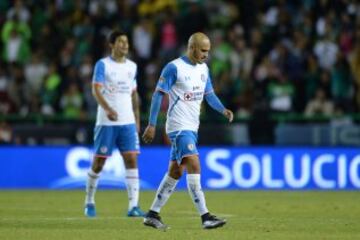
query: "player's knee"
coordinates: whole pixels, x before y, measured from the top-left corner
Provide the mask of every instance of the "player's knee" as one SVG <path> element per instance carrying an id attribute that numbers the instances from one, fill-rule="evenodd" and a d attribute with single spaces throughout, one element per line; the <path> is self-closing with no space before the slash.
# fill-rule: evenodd
<path id="1" fill-rule="evenodd" d="M 187 172 L 190 174 L 199 174 L 200 172 L 200 165 L 196 164 L 198 165 L 194 164 L 189 164 L 191 165 L 187 165 Z"/>
<path id="2" fill-rule="evenodd" d="M 92 170 L 96 173 L 97 173 L 101 172 L 105 163 L 106 159 L 107 158 L 100 158 L 98 157 L 94 159 L 92 166 Z"/>
<path id="3" fill-rule="evenodd" d="M 200 164 L 197 158 L 187 157 L 183 159 L 183 163 L 186 167 L 187 172 L 191 174 L 199 174 L 201 169 L 200 166 Z"/>
<path id="4" fill-rule="evenodd" d="M 93 164 L 92 169 L 95 173 L 100 173 L 102 171 L 103 167 L 103 165 L 94 165 Z"/>
<path id="5" fill-rule="evenodd" d="M 137 168 L 137 155 L 135 154 L 123 154 L 124 163 L 127 170 L 128 169 Z"/>
<path id="6" fill-rule="evenodd" d="M 176 165 L 178 164 L 172 164 L 169 169 L 169 176 L 175 179 L 180 179 L 183 174 L 183 168 L 179 166 Z"/>
<path id="7" fill-rule="evenodd" d="M 175 179 L 180 179 L 183 173 L 181 170 L 171 170 L 173 171 L 169 171 L 169 176 Z"/>

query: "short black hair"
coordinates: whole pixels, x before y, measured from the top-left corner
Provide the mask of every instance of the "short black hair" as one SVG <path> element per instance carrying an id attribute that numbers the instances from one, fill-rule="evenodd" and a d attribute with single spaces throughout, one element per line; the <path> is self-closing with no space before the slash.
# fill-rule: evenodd
<path id="1" fill-rule="evenodd" d="M 115 29 L 117 30 L 113 30 L 110 34 L 108 40 L 108 41 L 110 44 L 114 44 L 116 40 L 118 37 L 123 35 L 127 36 L 126 32 L 122 31 L 123 30 Z"/>

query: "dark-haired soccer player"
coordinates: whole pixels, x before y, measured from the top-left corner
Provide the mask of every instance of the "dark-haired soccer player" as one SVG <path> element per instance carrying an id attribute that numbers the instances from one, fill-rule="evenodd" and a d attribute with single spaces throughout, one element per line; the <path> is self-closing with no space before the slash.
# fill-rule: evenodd
<path id="1" fill-rule="evenodd" d="M 129 45 L 127 35 L 123 32 L 116 30 L 110 34 L 109 41 L 111 52 L 110 56 L 98 60 L 95 66 L 92 86 L 93 94 L 98 104 L 96 123 L 94 131 L 94 140 L 95 154 L 92 165 L 88 173 L 88 178 L 86 187 L 85 210 L 85 215 L 89 217 L 96 217 L 95 202 L 95 196 L 99 175 L 104 165 L 106 160 L 112 153 L 114 147 L 118 148 L 124 160 L 126 171 L 126 176 L 125 176 L 129 202 L 127 215 L 130 217 L 140 217 L 145 215 L 138 206 L 139 196 L 139 174 L 137 164 L 137 156 L 139 152 L 139 140 L 138 136 L 139 122 L 139 110 L 136 77 L 137 71 L 137 65 L 126 57 L 128 53 Z"/>

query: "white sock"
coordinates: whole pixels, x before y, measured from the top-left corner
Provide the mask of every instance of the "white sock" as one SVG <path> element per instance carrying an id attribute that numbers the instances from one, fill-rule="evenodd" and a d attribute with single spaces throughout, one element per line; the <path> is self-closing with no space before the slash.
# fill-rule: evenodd
<path id="1" fill-rule="evenodd" d="M 201 188 L 200 178 L 200 174 L 187 174 L 187 185 L 189 193 L 200 215 L 200 216 L 208 212 L 208 210 L 206 206 L 206 203 L 204 194 Z"/>
<path id="2" fill-rule="evenodd" d="M 161 209 L 165 204 L 171 195 L 175 188 L 177 184 L 178 180 L 172 178 L 166 174 L 163 178 L 157 191 L 156 194 L 155 198 L 151 206 L 150 210 L 154 211 L 159 213 Z"/>
<path id="3" fill-rule="evenodd" d="M 133 207 L 137 207 L 138 206 L 139 196 L 139 172 L 137 168 L 133 168 L 135 169 L 126 169 L 126 184 L 128 195 L 129 205 L 128 207 L 130 211 Z"/>
<path id="4" fill-rule="evenodd" d="M 98 183 L 99 175 L 100 174 L 96 174 L 91 168 L 88 172 L 88 176 L 86 186 L 86 191 L 85 204 L 86 204 L 90 203 L 95 204 L 95 195 Z"/>

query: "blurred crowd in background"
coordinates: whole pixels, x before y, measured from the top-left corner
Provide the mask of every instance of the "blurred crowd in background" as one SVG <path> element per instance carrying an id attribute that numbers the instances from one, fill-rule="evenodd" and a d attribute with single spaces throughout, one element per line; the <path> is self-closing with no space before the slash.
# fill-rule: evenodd
<path id="1" fill-rule="evenodd" d="M 0 115 L 15 114 L 26 117 L 33 114 L 56 115 L 77 119 L 95 116 L 97 104 L 91 94 L 91 84 L 93 67 L 97 60 L 108 54 L 107 36 L 112 29 L 119 28 L 125 30 L 128 34 L 131 47 L 129 57 L 138 64 L 138 89 L 141 99 L 141 110 L 143 115 L 147 115 L 153 91 L 164 64 L 184 53 L 189 36 L 196 31 L 203 31 L 211 37 L 212 47 L 209 62 L 215 90 L 226 106 L 233 110 L 238 118 L 250 116 L 257 109 L 278 113 L 296 113 L 311 116 L 319 115 L 330 116 L 357 112 L 360 108 L 360 2 L 355 0 L 216 0 L 27 0 L 1 0 L 0 7 L 1 54 L 0 71 Z M 205 110 L 203 114 L 207 116 L 213 112 Z"/>

